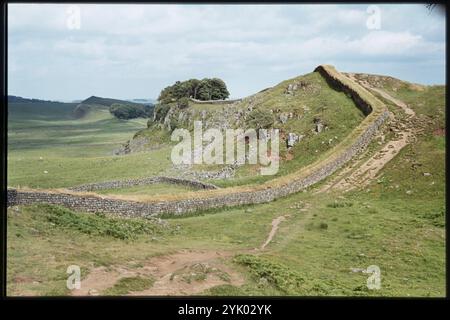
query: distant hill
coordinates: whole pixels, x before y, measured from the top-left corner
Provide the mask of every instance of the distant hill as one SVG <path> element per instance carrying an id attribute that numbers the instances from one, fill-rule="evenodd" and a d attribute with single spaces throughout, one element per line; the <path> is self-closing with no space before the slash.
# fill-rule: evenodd
<path id="1" fill-rule="evenodd" d="M 44 100 L 31 98 L 24 98 L 19 96 L 9 95 L 8 96 L 8 103 L 60 103 L 56 101 Z"/>
<path id="2" fill-rule="evenodd" d="M 88 115 L 104 117 L 106 112 L 116 118 L 124 120 L 138 118 L 149 118 L 153 116 L 154 103 L 144 103 L 145 99 L 134 99 L 142 102 L 140 103 L 132 101 L 92 96 L 83 100 L 77 100 L 69 102 L 54 101 L 20 97 L 21 96 L 8 95 L 8 109 L 10 117 L 17 120 L 30 118 L 37 119 L 51 119 L 58 120 L 81 119 Z"/>
<path id="3" fill-rule="evenodd" d="M 88 114 L 92 110 L 101 108 L 102 109 L 107 109 L 116 117 L 120 119 L 129 119 L 137 117 L 150 117 L 153 113 L 153 109 L 154 105 L 151 103 L 138 103 L 133 101 L 99 97 L 95 96 L 92 96 L 82 101 L 75 109 L 73 113 L 76 118 L 81 118 Z"/>
<path id="4" fill-rule="evenodd" d="M 97 105 L 108 106 L 108 107 L 115 103 L 120 104 L 137 105 L 141 105 L 144 103 L 140 103 L 124 100 L 115 99 L 109 98 L 105 98 L 94 96 L 92 96 L 82 101 L 81 104 L 90 105 Z"/>
<path id="5" fill-rule="evenodd" d="M 123 104 L 127 104 L 154 105 L 157 100 L 151 99 L 128 99 L 124 100 L 92 96 L 84 100 L 80 99 L 74 100 L 69 102 L 65 101 L 58 101 L 46 100 L 31 98 L 26 98 L 19 96 L 12 95 L 8 95 L 8 102 L 13 103 L 75 103 L 93 105 L 97 105 L 110 106 L 115 103 Z"/>

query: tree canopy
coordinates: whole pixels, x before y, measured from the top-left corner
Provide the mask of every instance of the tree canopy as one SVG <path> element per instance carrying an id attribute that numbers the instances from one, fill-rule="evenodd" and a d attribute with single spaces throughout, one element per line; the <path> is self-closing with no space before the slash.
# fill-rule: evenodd
<path id="1" fill-rule="evenodd" d="M 224 81 L 218 78 L 206 78 L 201 80 L 195 79 L 191 79 L 184 81 L 178 81 L 174 84 L 163 89 L 159 96 L 158 101 L 162 103 L 168 103 L 180 100 L 182 98 L 192 98 L 204 101 L 207 100 L 223 100 L 229 98 L 229 93 L 226 85 Z"/>
<path id="2" fill-rule="evenodd" d="M 154 106 L 150 105 L 123 104 L 115 103 L 110 106 L 109 110 L 111 114 L 113 114 L 116 118 L 121 119 L 131 119 L 140 117 L 145 118 L 152 117 L 153 113 Z"/>

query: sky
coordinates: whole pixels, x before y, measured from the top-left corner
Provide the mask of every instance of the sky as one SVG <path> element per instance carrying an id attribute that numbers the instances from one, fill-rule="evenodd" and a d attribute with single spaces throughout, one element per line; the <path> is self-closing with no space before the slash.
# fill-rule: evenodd
<path id="1" fill-rule="evenodd" d="M 232 98 L 244 97 L 288 79 L 311 72 L 319 64 L 332 64 L 340 71 L 382 74 L 421 84 L 445 84 L 445 17 L 437 10 L 429 12 L 423 4 L 407 5 L 293 5 L 132 5 L 8 4 L 8 94 L 41 99 L 65 101 L 84 99 L 92 95 L 122 99 L 145 98 L 157 98 L 161 89 L 176 82 L 193 78 L 218 77 L 226 82 Z"/>

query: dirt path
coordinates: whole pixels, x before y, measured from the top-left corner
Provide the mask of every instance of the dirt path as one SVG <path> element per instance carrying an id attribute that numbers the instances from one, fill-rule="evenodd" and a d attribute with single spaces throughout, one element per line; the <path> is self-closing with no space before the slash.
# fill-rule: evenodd
<path id="1" fill-rule="evenodd" d="M 376 92 L 385 99 L 390 101 L 403 110 L 407 116 L 406 121 L 401 121 L 394 118 L 392 114 L 390 123 L 391 129 L 395 134 L 396 139 L 390 141 L 380 150 L 366 161 L 362 163 L 354 163 L 340 172 L 336 177 L 315 192 L 325 192 L 331 190 L 341 190 L 346 192 L 358 187 L 363 187 L 370 183 L 384 166 L 398 154 L 398 152 L 411 142 L 414 138 L 414 129 L 410 124 L 410 120 L 415 117 L 415 112 L 402 101 L 393 97 L 381 89 L 372 87 L 365 81 L 358 81 L 353 75 L 349 74 L 349 78 L 357 82 L 367 89 Z"/>
<path id="2" fill-rule="evenodd" d="M 278 229 L 279 224 L 286 219 L 286 216 L 279 216 L 272 221 L 272 228 L 270 232 L 266 241 L 261 245 L 260 250 L 264 250 L 264 249 L 272 240 L 274 236 Z"/>
<path id="3" fill-rule="evenodd" d="M 291 243 L 300 237 L 301 237 L 303 232 L 305 232 L 306 225 L 310 222 L 314 214 L 314 210 L 310 210 L 311 204 L 306 202 L 302 202 L 302 206 L 299 210 L 295 215 L 300 215 L 302 219 L 294 219 L 290 224 L 289 222 L 288 230 L 283 236 L 282 238 L 277 241 L 276 251 L 282 251 Z"/>
<path id="4" fill-rule="evenodd" d="M 139 296 L 192 295 L 198 294 L 208 289 L 218 285 L 228 284 L 238 286 L 244 284 L 244 277 L 227 265 L 226 260 L 238 253 L 252 253 L 263 249 L 271 242 L 277 231 L 280 223 L 290 216 L 285 214 L 272 220 L 272 228 L 266 240 L 260 248 L 239 250 L 239 252 L 202 250 L 183 250 L 173 254 L 155 257 L 146 261 L 142 267 L 116 266 L 95 268 L 90 271 L 86 278 L 81 281 L 81 288 L 72 292 L 72 296 L 92 296 L 101 295 L 108 289 L 113 287 L 120 279 L 139 276 L 144 277 L 151 277 L 156 280 L 150 288 L 137 292 L 129 292 L 128 295 Z"/>
<path id="5" fill-rule="evenodd" d="M 187 295 L 195 295 L 205 290 L 218 285 L 227 284 L 238 286 L 243 284 L 244 280 L 242 276 L 231 268 L 225 263 L 225 258 L 232 256 L 231 252 L 183 250 L 174 254 L 153 258 L 149 260 L 141 267 L 137 268 L 133 268 L 122 266 L 115 266 L 110 269 L 103 267 L 92 269 L 87 277 L 81 281 L 81 288 L 72 292 L 73 296 L 101 295 L 103 291 L 114 286 L 116 282 L 123 278 L 140 276 L 153 277 L 155 280 L 154 284 L 148 289 L 138 292 L 132 292 L 127 295 L 142 296 Z"/>
<path id="6" fill-rule="evenodd" d="M 376 92 L 380 95 L 385 99 L 390 101 L 400 108 L 405 112 L 407 116 L 412 117 L 416 115 L 413 109 L 410 108 L 402 101 L 393 97 L 386 92 L 378 88 L 371 87 L 371 86 L 367 84 L 362 84 L 368 89 Z"/>

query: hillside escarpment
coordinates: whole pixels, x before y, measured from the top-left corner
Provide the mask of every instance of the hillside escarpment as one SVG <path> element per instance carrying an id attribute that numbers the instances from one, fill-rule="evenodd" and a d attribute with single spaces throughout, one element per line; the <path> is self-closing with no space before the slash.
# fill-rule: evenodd
<path id="1" fill-rule="evenodd" d="M 170 133 L 177 128 L 184 128 L 192 132 L 194 121 L 201 121 L 204 129 L 214 128 L 219 130 L 234 129 L 259 129 L 270 128 L 279 129 L 282 142 L 281 158 L 297 159 L 303 154 L 319 155 L 335 145 L 364 119 L 364 114 L 356 108 L 354 102 L 342 92 L 331 88 L 323 76 L 316 72 L 311 73 L 284 81 L 274 86 L 242 99 L 218 101 L 204 101 L 200 102 L 191 99 L 187 105 L 176 102 L 156 105 L 153 118 L 148 123 L 148 128 L 136 133 L 133 139 L 124 146 L 123 153 L 131 153 L 140 151 L 151 150 L 161 145 L 170 143 Z M 305 165 L 305 162 L 297 165 Z"/>
<path id="2" fill-rule="evenodd" d="M 60 191 L 54 191 L 52 196 L 45 192 L 35 191 L 24 191 L 10 190 L 8 205 L 25 204 L 32 202 L 47 202 L 64 205 L 77 206 L 81 209 L 91 211 L 95 210 L 103 212 L 110 210 L 116 213 L 135 216 L 150 216 L 164 213 L 177 214 L 222 207 L 256 203 L 264 203 L 300 191 L 332 174 L 368 145 L 378 128 L 388 117 L 388 112 L 384 104 L 368 91 L 339 72 L 334 67 L 325 65 L 315 68 L 317 72 L 336 89 L 343 92 L 353 99 L 355 103 L 367 116 L 345 139 L 333 148 L 326 152 L 324 157 L 307 166 L 303 167 L 292 173 L 260 184 L 205 191 L 194 192 L 155 198 L 150 197 L 142 198 L 138 201 L 131 196 L 123 196 L 111 198 L 94 195 L 83 195 Z M 91 208 L 94 204 L 95 208 Z"/>

